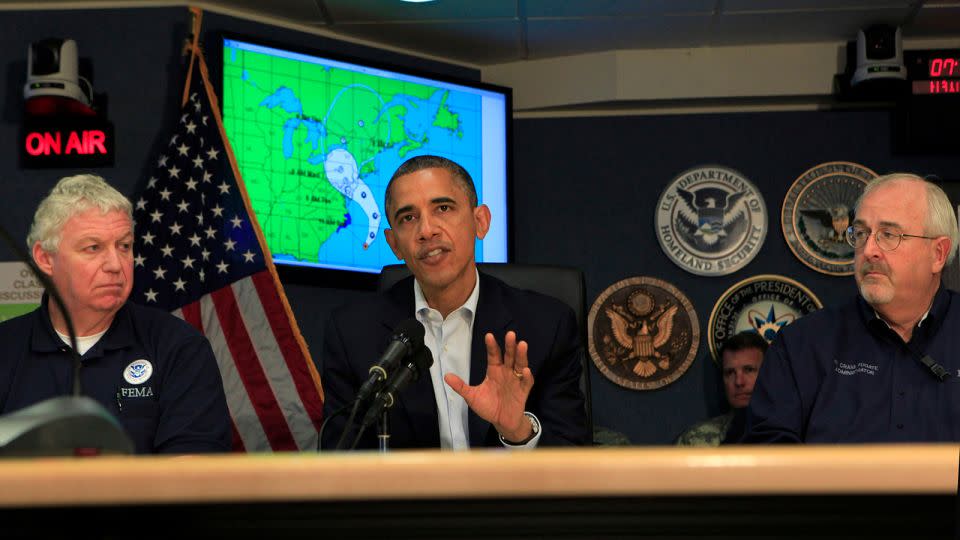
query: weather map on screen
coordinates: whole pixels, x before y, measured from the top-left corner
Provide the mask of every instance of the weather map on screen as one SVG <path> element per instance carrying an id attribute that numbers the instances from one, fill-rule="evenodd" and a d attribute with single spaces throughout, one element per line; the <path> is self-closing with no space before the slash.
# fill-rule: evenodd
<path id="1" fill-rule="evenodd" d="M 384 211 L 384 190 L 391 175 L 402 162 L 417 155 L 432 154 L 447 157 L 461 164 L 473 177 L 481 202 L 490 206 L 494 218 L 489 235 L 477 244 L 477 261 L 500 262 L 507 261 L 507 90 L 468 86 L 329 59 L 232 39 L 223 39 L 223 122 L 254 210 L 276 263 L 379 273 L 383 265 L 399 263 L 384 240 L 383 229 L 389 227 Z"/>

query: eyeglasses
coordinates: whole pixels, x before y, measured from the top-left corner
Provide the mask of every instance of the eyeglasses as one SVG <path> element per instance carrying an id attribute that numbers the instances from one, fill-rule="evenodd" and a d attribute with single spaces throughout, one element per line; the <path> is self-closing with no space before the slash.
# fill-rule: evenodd
<path id="1" fill-rule="evenodd" d="M 904 237 L 927 239 L 935 239 L 935 237 L 907 234 L 900 232 L 896 229 L 885 227 L 880 227 L 873 235 L 878 246 L 885 251 L 892 251 L 897 249 Z M 871 235 L 871 231 L 869 228 L 854 226 L 849 226 L 846 231 L 846 238 L 848 243 L 856 249 L 860 249 L 866 244 L 867 240 Z"/>

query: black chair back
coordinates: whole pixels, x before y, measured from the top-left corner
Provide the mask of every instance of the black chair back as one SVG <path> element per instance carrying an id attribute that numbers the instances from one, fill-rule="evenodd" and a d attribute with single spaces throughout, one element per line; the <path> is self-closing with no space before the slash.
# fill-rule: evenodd
<path id="1" fill-rule="evenodd" d="M 582 272 L 577 268 L 559 266 L 505 263 L 477 263 L 478 270 L 501 280 L 516 289 L 529 290 L 553 297 L 567 304 L 574 312 L 580 336 L 581 348 L 581 363 L 582 371 L 580 385 L 584 396 L 588 429 L 592 437 L 593 432 L 592 409 L 592 399 L 590 383 L 590 367 L 585 345 L 586 335 L 586 303 L 585 280 Z M 378 291 L 384 291 L 399 281 L 411 275 L 405 264 L 387 265 L 382 269 L 378 283 Z"/>

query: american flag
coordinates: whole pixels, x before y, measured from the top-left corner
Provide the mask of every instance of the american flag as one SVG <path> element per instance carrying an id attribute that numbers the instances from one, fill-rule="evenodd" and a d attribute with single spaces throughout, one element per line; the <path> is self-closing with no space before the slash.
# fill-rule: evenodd
<path id="1" fill-rule="evenodd" d="M 235 450 L 270 451 L 315 449 L 322 415 L 322 394 L 317 373 L 294 320 L 257 225 L 251 217 L 245 191 L 226 139 L 204 60 L 199 53 L 191 60 L 195 66 L 177 125 L 164 150 L 147 167 L 153 171 L 135 204 L 135 282 L 133 301 L 167 310 L 189 322 L 209 339 L 217 358 L 232 419 Z"/>

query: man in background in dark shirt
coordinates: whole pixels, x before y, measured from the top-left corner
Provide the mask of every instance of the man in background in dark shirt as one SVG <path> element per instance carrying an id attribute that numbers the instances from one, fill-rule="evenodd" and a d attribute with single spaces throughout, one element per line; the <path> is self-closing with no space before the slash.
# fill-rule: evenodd
<path id="1" fill-rule="evenodd" d="M 743 442 L 769 443 L 790 442 L 833 443 L 866 442 L 959 441 L 960 433 L 960 298 L 941 283 L 943 268 L 954 258 L 957 247 L 957 218 L 944 190 L 915 175 L 899 173 L 881 177 L 868 184 L 856 207 L 856 218 L 846 234 L 855 251 L 855 278 L 860 294 L 844 305 L 810 314 L 782 330 L 766 354 L 747 413 L 747 427 Z"/>

